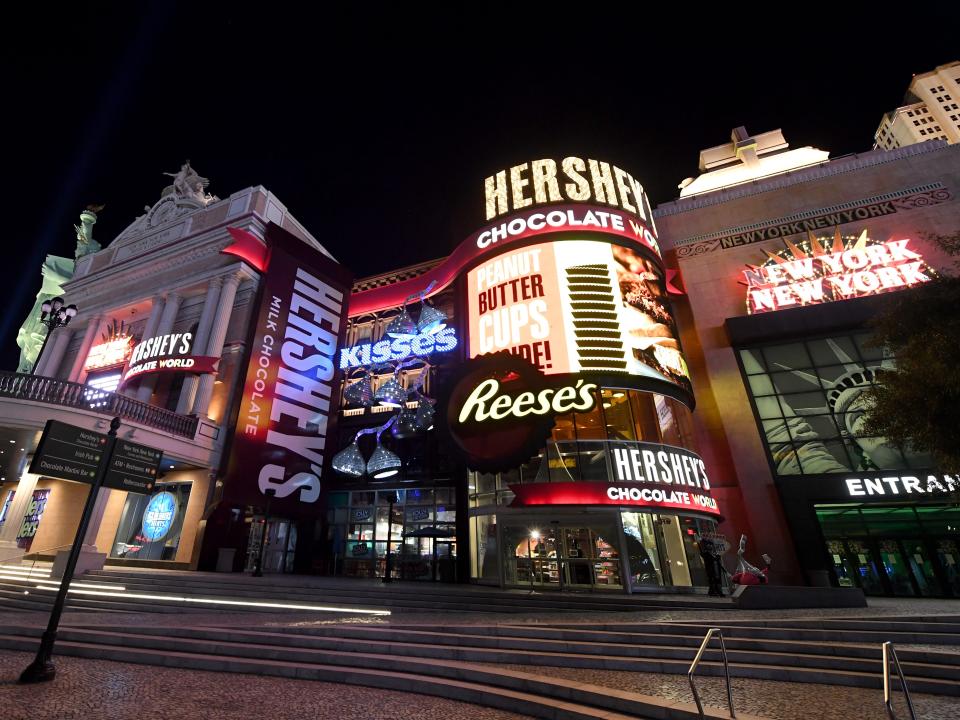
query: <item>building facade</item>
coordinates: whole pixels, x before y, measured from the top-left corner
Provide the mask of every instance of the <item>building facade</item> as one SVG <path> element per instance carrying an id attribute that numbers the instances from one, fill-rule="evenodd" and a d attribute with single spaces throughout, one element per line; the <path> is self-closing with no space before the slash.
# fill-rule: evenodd
<path id="1" fill-rule="evenodd" d="M 956 61 L 938 67 L 934 70 L 914 76 L 906 94 L 904 105 L 884 115 L 874 137 L 875 147 L 887 150 L 929 140 L 944 140 L 951 144 L 960 142 L 960 62 Z"/>
<path id="2" fill-rule="evenodd" d="M 708 464 L 732 486 L 722 530 L 729 535 L 747 534 L 758 551 L 775 557 L 773 578 L 781 582 L 862 587 L 869 594 L 916 596 L 960 596 L 957 478 L 932 465 L 930 457 L 864 434 L 865 391 L 897 358 L 870 343 L 868 319 L 877 312 L 887 292 L 908 292 L 951 264 L 928 236 L 954 234 L 960 226 L 956 189 L 960 174 L 960 155 L 955 147 L 939 141 L 865 153 L 732 184 L 712 183 L 714 190 L 660 205 L 655 213 L 667 257 L 677 264 L 686 294 L 679 302 L 682 333 L 698 403 L 694 430 Z"/>
<path id="3" fill-rule="evenodd" d="M 62 556 L 72 543 L 89 486 L 29 472 L 28 467 L 47 419 L 105 433 L 111 416 L 121 417 L 119 436 L 163 451 L 163 463 L 153 496 L 102 489 L 85 540 L 84 565 L 127 563 L 183 569 L 197 567 L 201 534 L 207 512 L 222 491 L 220 468 L 225 445 L 235 421 L 234 407 L 260 275 L 250 264 L 223 251 L 232 241 L 226 227 L 239 227 L 261 236 L 271 221 L 286 228 L 317 252 L 320 247 L 270 192 L 261 187 L 247 188 L 222 200 L 205 192 L 207 182 L 186 164 L 154 204 L 103 248 L 92 239 L 90 210 L 81 216 L 86 244 L 69 276 L 59 278 L 56 290 L 80 310 L 68 326 L 54 329 L 33 372 L 0 374 L 0 435 L 4 444 L 0 492 L 0 561 Z M 164 503 L 165 523 L 148 531 L 143 520 L 159 501 Z M 51 294 L 45 284 L 43 299 Z"/>

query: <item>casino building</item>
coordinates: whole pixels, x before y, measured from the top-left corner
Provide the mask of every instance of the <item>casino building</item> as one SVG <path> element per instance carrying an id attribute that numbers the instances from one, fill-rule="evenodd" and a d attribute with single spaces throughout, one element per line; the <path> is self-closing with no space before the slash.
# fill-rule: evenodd
<path id="1" fill-rule="evenodd" d="M 680 199 L 658 206 L 655 215 L 668 265 L 678 268 L 684 294 L 675 302 L 697 402 L 693 431 L 710 472 L 725 479 L 731 489 L 723 504 L 728 528 L 748 534 L 755 549 L 775 557 L 774 582 L 860 587 L 869 595 L 960 597 L 960 511 L 957 507 L 960 478 L 932 465 L 930 457 L 864 433 L 865 391 L 897 358 L 870 343 L 868 323 L 891 293 L 908 292 L 951 264 L 928 236 L 954 234 L 960 229 L 957 190 L 960 179 L 960 150 L 939 140 L 832 159 L 816 148 L 790 149 L 779 130 L 754 136 L 737 127 L 729 143 L 702 151 L 698 178 L 684 181 Z"/>

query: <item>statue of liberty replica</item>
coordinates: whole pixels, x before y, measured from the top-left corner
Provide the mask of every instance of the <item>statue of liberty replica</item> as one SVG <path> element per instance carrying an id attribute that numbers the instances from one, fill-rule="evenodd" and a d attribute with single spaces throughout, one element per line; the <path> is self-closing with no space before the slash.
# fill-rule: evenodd
<path id="1" fill-rule="evenodd" d="M 93 226 L 97 220 L 97 212 L 102 211 L 103 207 L 90 205 L 80 215 L 80 225 L 75 225 L 77 241 L 74 259 L 48 254 L 41 268 L 42 284 L 30 312 L 18 332 L 16 341 L 21 350 L 17 373 L 30 373 L 35 365 L 47 331 L 46 327 L 40 322 L 41 306 L 45 301 L 63 294 L 63 285 L 73 277 L 76 260 L 101 249 L 101 245 L 93 238 Z"/>

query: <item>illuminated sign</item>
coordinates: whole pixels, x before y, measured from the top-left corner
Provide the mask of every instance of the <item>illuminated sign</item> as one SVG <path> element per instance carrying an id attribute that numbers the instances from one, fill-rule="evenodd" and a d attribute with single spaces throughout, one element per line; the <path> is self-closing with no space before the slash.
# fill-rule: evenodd
<path id="1" fill-rule="evenodd" d="M 134 339 L 128 336 L 122 336 L 92 346 L 84 363 L 84 369 L 88 371 L 95 369 L 112 367 L 124 364 L 131 355 L 131 350 Z"/>
<path id="2" fill-rule="evenodd" d="M 22 519 L 20 528 L 15 539 L 18 547 L 24 550 L 29 550 L 35 537 L 49 498 L 51 489 L 34 489 L 30 503 Z"/>
<path id="3" fill-rule="evenodd" d="M 184 372 L 199 374 L 216 372 L 219 358 L 211 356 L 197 356 L 189 355 L 192 347 L 192 333 L 171 333 L 145 339 L 134 347 L 120 385 L 124 385 L 131 380 L 144 374 L 167 371 Z"/>
<path id="4" fill-rule="evenodd" d="M 696 454 L 686 449 L 673 446 L 650 443 L 639 442 L 635 443 L 611 444 L 611 463 L 616 481 L 657 483 L 678 486 L 685 486 L 710 491 L 710 485 L 703 460 Z"/>
<path id="5" fill-rule="evenodd" d="M 944 494 L 960 490 L 960 477 L 943 474 L 939 476 L 929 475 L 922 477 L 906 475 L 888 475 L 845 479 L 845 483 L 849 497 L 882 496 L 920 494 Z"/>
<path id="6" fill-rule="evenodd" d="M 690 391 L 689 371 L 680 349 L 675 321 L 667 297 L 665 273 L 660 263 L 629 248 L 601 241 L 571 239 L 527 246 L 521 249 L 509 250 L 479 264 L 467 273 L 469 340 L 469 357 L 506 350 L 533 363 L 545 374 L 594 373 L 642 376 L 667 381 Z"/>
<path id="7" fill-rule="evenodd" d="M 872 295 L 908 287 L 930 281 L 932 272 L 925 264 L 921 255 L 910 249 L 910 239 L 879 242 L 870 240 L 865 229 L 858 237 L 842 237 L 838 229 L 832 238 L 816 238 L 810 233 L 806 241 L 797 244 L 784 240 L 786 248 L 778 253 L 767 252 L 767 262 L 743 271 L 748 291 L 748 312 L 756 313 Z"/>
<path id="8" fill-rule="evenodd" d="M 145 539 L 150 542 L 158 541 L 167 535 L 174 523 L 178 509 L 177 498 L 171 492 L 162 492 L 151 497 L 143 513 L 142 520 L 142 533 Z"/>
<path id="9" fill-rule="evenodd" d="M 514 396 L 508 393 L 498 394 L 501 390 L 501 381 L 495 378 L 489 378 L 482 381 L 466 399 L 459 413 L 458 423 L 472 421 L 480 423 L 492 420 L 496 421 L 511 417 L 520 418 L 532 415 L 560 414 L 575 411 L 583 412 L 592 409 L 596 405 L 595 395 L 597 388 L 596 384 L 577 381 L 576 386 L 566 386 L 558 388 L 547 388 L 536 393 L 525 390 Z"/>
<path id="10" fill-rule="evenodd" d="M 639 241 L 659 257 L 661 253 L 656 237 L 644 224 L 622 213 L 587 207 L 559 207 L 549 211 L 524 213 L 513 216 L 508 220 L 480 231 L 475 238 L 476 247 L 482 250 L 502 241 L 513 241 L 542 234 L 572 231 L 592 231 L 618 235 L 634 241 Z"/>
<path id="11" fill-rule="evenodd" d="M 542 505 L 598 505 L 633 506 L 692 511 L 719 516 L 720 511 L 715 499 L 705 494 L 688 490 L 658 487 L 635 483 L 577 482 L 558 482 L 554 483 L 537 483 L 508 486 L 515 495 L 510 507 L 524 507 Z"/>
<path id="12" fill-rule="evenodd" d="M 252 325 L 249 357 L 224 484 L 224 500 L 236 504 L 261 504 L 268 490 L 275 491 L 274 507 L 290 513 L 305 512 L 320 499 L 321 477 L 328 456 L 326 445 L 338 412 L 330 406 L 339 375 L 336 350 L 342 346 L 346 328 L 346 302 L 353 279 L 345 268 L 272 222 L 267 228 L 266 240 L 270 250 L 259 306 Z"/>
<path id="13" fill-rule="evenodd" d="M 383 339 L 377 342 L 358 345 L 340 350 L 340 369 L 356 368 L 383 363 L 404 360 L 414 356 L 427 356 L 435 352 L 449 352 L 457 347 L 458 341 L 454 327 L 445 327 L 436 333 Z"/>
<path id="14" fill-rule="evenodd" d="M 469 468 L 483 472 L 498 472 L 515 468 L 542 450 L 553 426 L 555 414 L 575 411 L 584 412 L 594 408 L 598 390 L 595 384 L 576 379 L 549 377 L 540 372 L 532 363 L 505 351 L 475 358 L 458 367 L 455 375 L 447 381 L 439 394 L 437 428 L 448 436 L 448 446 L 461 457 Z"/>
<path id="15" fill-rule="evenodd" d="M 558 162 L 552 159 L 539 159 L 517 165 L 486 178 L 484 183 L 487 220 L 533 205 L 567 202 L 591 202 L 618 207 L 643 219 L 652 218 L 649 202 L 641 184 L 625 171 L 606 162 L 576 157 L 567 157 Z"/>

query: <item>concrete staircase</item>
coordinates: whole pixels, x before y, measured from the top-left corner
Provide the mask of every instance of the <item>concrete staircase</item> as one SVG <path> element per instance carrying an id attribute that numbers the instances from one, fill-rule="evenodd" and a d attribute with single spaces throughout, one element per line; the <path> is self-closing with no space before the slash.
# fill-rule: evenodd
<path id="1" fill-rule="evenodd" d="M 373 686 L 443 696 L 545 718 L 696 718 L 694 706 L 619 690 L 550 678 L 549 667 L 580 668 L 677 674 L 685 673 L 709 623 L 666 623 L 513 625 L 497 624 L 437 626 L 381 623 L 377 624 L 323 623 L 308 625 L 245 628 L 208 626 L 68 627 L 61 629 L 57 645 L 58 654 L 185 668 L 291 677 Z M 882 623 L 859 620 L 778 621 L 718 623 L 724 630 L 733 676 L 875 688 L 881 688 L 880 639 L 960 648 L 960 618 L 933 620 L 896 617 Z M 902 649 L 898 651 L 911 691 L 960 696 L 960 656 L 955 653 Z M 34 651 L 40 628 L 0 626 L 0 648 Z M 698 673 L 712 677 L 723 674 L 718 650 L 710 649 Z M 528 667 L 530 672 L 518 672 L 503 665 Z M 717 708 L 710 717 L 726 716 Z"/>
<path id="2" fill-rule="evenodd" d="M 388 585 L 370 580 L 287 575 L 258 578 L 237 574 L 105 569 L 86 573 L 75 580 L 69 598 L 70 608 L 145 612 L 181 612 L 187 606 L 191 612 L 205 609 L 216 610 L 271 612 L 349 611 L 390 613 L 399 612 L 479 612 L 509 615 L 518 613 L 621 612 L 674 609 L 734 609 L 733 601 L 699 595 L 667 596 L 628 595 L 623 593 L 587 593 L 531 592 L 523 590 L 503 590 L 478 586 L 395 582 Z M 35 610 L 50 602 L 57 586 L 41 568 L 26 578 L 24 570 L 0 566 L 0 605 Z"/>
<path id="3" fill-rule="evenodd" d="M 875 688 L 879 695 L 882 675 L 880 642 L 895 642 L 911 692 L 960 696 L 960 615 L 895 617 L 814 617 L 792 620 L 757 613 L 762 619 L 744 619 L 727 604 L 704 599 L 515 593 L 460 586 L 393 585 L 314 578 L 273 578 L 113 570 L 83 575 L 75 589 L 112 593 L 108 595 L 69 595 L 71 607 L 119 612 L 192 612 L 207 608 L 211 620 L 182 627 L 160 617 L 131 627 L 97 618 L 97 626 L 86 626 L 76 619 L 59 633 L 56 653 L 144 664 L 324 680 L 444 696 L 543 718 L 695 718 L 695 706 L 630 692 L 551 678 L 550 667 L 684 675 L 708 627 L 722 627 L 733 677 Z M 5 596 L 0 595 L 0 609 L 30 602 L 35 610 L 49 607 L 55 585 L 34 574 L 17 576 L 0 568 Z M 320 607 L 315 622 L 288 622 L 280 613 L 267 625 L 237 627 L 236 610 L 301 612 Z M 0 614 L 0 649 L 35 650 L 41 629 L 4 622 Z M 654 609 L 672 620 L 657 622 L 620 622 L 607 611 Z M 697 672 L 704 676 L 722 676 L 720 650 L 711 646 Z M 500 618 L 449 616 L 455 623 L 443 622 L 444 610 L 497 612 Z M 163 597 L 258 604 L 244 605 L 193 604 Z M 677 608 L 711 612 L 709 621 L 680 619 L 691 616 Z M 537 614 L 537 623 L 523 622 L 516 613 Z M 357 622 L 364 610 L 386 613 Z M 727 717 L 717 708 L 707 717 Z M 264 601 L 284 607 L 261 607 Z M 217 616 L 229 607 L 231 617 Z"/>

